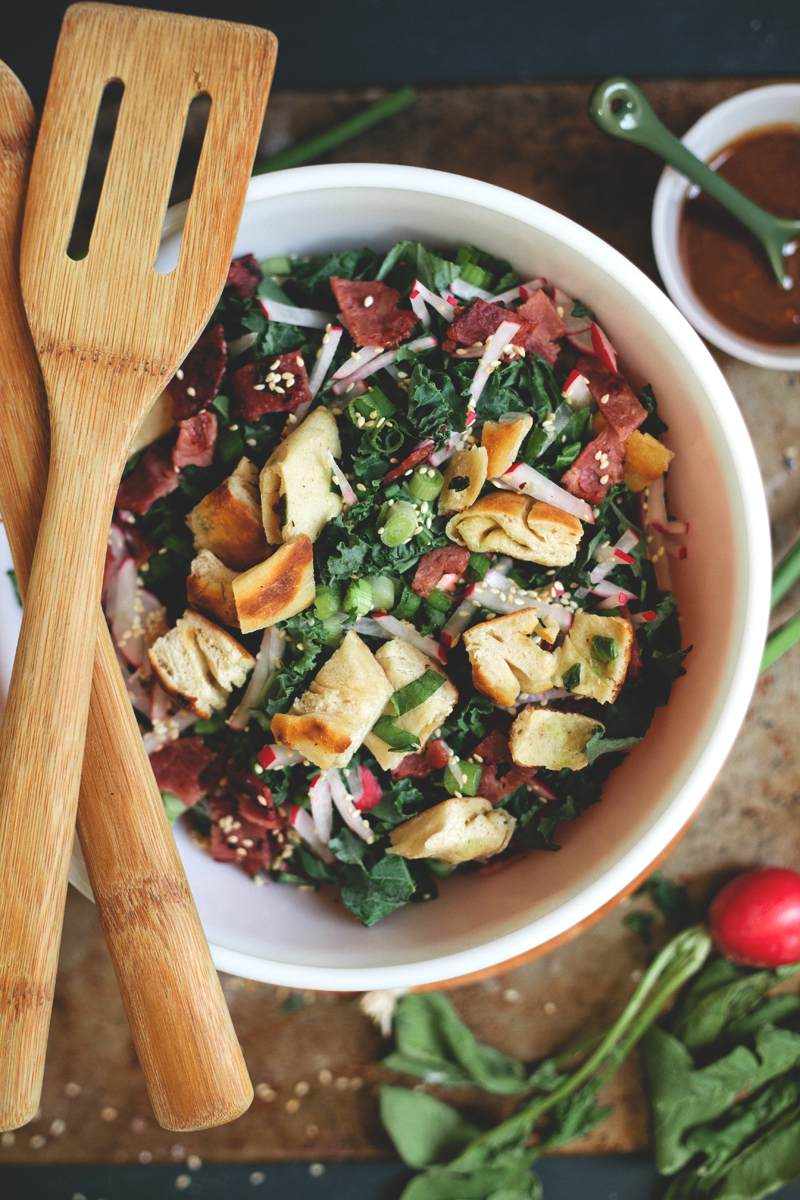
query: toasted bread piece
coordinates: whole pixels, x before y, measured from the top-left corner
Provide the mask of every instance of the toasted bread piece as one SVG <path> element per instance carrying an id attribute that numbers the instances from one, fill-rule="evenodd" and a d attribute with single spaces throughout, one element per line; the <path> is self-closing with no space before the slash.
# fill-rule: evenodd
<path id="1" fill-rule="evenodd" d="M 187 598 L 192 608 L 211 619 L 228 626 L 238 628 L 238 619 L 232 586 L 233 581 L 237 576 L 237 572 L 227 567 L 209 550 L 203 550 L 191 563 L 191 573 L 187 579 Z"/>
<path id="2" fill-rule="evenodd" d="M 268 556 L 269 550 L 261 519 L 261 510 L 257 488 L 258 470 L 247 458 L 242 458 L 231 476 L 201 501 L 188 515 L 186 521 L 194 534 L 196 550 L 210 549 L 229 569 L 241 572 L 262 561 Z"/>
<path id="3" fill-rule="evenodd" d="M 629 623 L 623 618 L 583 612 L 578 612 L 568 635 L 556 654 L 558 663 L 557 686 L 563 686 L 564 675 L 577 663 L 581 664 L 580 681 L 570 689 L 576 694 L 590 697 L 601 703 L 613 703 L 624 681 L 632 650 L 633 632 Z M 593 652 L 592 641 L 594 637 L 611 638 L 616 648 L 616 658 L 610 662 L 601 661 Z"/>
<path id="4" fill-rule="evenodd" d="M 212 711 L 225 708 L 233 687 L 241 687 L 256 660 L 224 630 L 199 614 L 187 609 L 171 631 L 157 640 L 149 652 L 149 660 L 164 689 L 199 718 L 208 719 Z"/>
<path id="5" fill-rule="evenodd" d="M 392 845 L 386 852 L 410 859 L 433 858 L 449 864 L 457 864 L 477 859 L 487 858 L 504 850 L 510 841 L 516 822 L 515 818 L 502 808 L 493 808 L 488 800 L 477 796 L 450 798 L 393 829 L 390 833 Z"/>
<path id="6" fill-rule="evenodd" d="M 172 402 L 168 392 L 164 391 L 158 395 L 143 419 L 135 435 L 128 452 L 128 457 L 146 448 L 170 431 L 176 423 L 172 415 Z"/>
<path id="7" fill-rule="evenodd" d="M 447 536 L 459 545 L 465 545 L 473 552 L 497 552 L 548 566 L 565 566 L 574 560 L 582 533 L 582 525 L 577 518 L 553 506 L 510 491 L 498 491 L 482 497 L 468 509 L 452 517 L 446 527 Z"/>
<path id="8" fill-rule="evenodd" d="M 600 722 L 577 713 L 565 713 L 540 708 L 528 707 L 518 715 L 511 727 L 510 746 L 513 760 L 519 765 L 529 767 L 535 766 L 555 770 L 567 769 L 580 770 L 588 765 L 588 759 L 584 751 L 586 745 L 596 730 L 604 731 L 604 727 Z"/>
<path id="9" fill-rule="evenodd" d="M 443 487 L 439 497 L 438 510 L 440 514 L 449 514 L 462 511 L 470 506 L 478 497 L 487 477 L 488 454 L 482 447 L 473 446 L 466 449 L 457 451 L 448 462 L 444 475 Z M 453 482 L 462 485 L 457 488 L 452 487 Z"/>
<path id="10" fill-rule="evenodd" d="M 486 621 L 465 631 L 463 639 L 472 667 L 472 680 L 477 690 L 490 697 L 494 703 L 505 706 L 513 704 L 522 691 L 536 695 L 553 687 L 558 665 L 555 653 L 543 650 L 532 640 L 534 636 L 546 635 L 545 641 L 551 642 L 551 631 L 541 621 L 534 609 L 527 608 L 511 614 Z"/>
<path id="11" fill-rule="evenodd" d="M 290 617 L 311 605 L 315 598 L 315 590 L 312 543 L 306 534 L 282 545 L 264 562 L 237 576 L 232 585 L 240 628 L 245 634 L 264 628 Z"/>
<path id="12" fill-rule="evenodd" d="M 401 639 L 395 638 L 384 643 L 377 651 L 375 656 L 385 672 L 394 692 L 419 678 L 428 670 L 434 670 L 445 680 L 438 690 L 420 705 L 398 717 L 390 700 L 381 714 L 396 717 L 396 726 L 417 735 L 422 751 L 431 736 L 449 716 L 458 700 L 458 693 L 439 663 Z M 373 733 L 369 733 L 363 742 L 384 769 L 391 770 L 406 756 L 407 750 L 394 750 Z"/>
<path id="13" fill-rule="evenodd" d="M 341 455 L 341 445 L 335 419 L 327 409 L 320 407 L 315 410 L 277 447 L 263 468 L 260 479 L 263 524 L 268 541 L 272 544 L 292 540 L 304 534 L 315 541 L 324 525 L 339 514 L 342 508 L 342 498 L 331 490 L 331 470 L 326 453 L 329 449 L 335 459 Z"/>
<path id="14" fill-rule="evenodd" d="M 668 468 L 674 456 L 673 452 L 649 434 L 636 430 L 625 441 L 626 454 L 623 466 L 624 481 L 630 490 L 637 493 L 658 480 Z"/>
<path id="15" fill-rule="evenodd" d="M 289 713 L 275 715 L 272 720 L 272 733 L 281 744 L 300 753 L 323 770 L 346 766 L 380 715 L 393 690 L 385 672 L 359 636 L 351 629 L 328 662 L 324 665 L 303 695 L 294 702 Z"/>
<path id="16" fill-rule="evenodd" d="M 506 472 L 516 462 L 520 446 L 532 427 L 533 417 L 527 414 L 509 414 L 498 421 L 485 421 L 482 428 L 481 443 L 488 453 L 487 478 L 492 479 L 497 478 Z"/>

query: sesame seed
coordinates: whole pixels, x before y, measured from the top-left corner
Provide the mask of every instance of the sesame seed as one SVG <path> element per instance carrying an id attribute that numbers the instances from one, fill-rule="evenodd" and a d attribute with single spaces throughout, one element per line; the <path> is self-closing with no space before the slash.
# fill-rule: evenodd
<path id="1" fill-rule="evenodd" d="M 253 390 L 258 391 L 263 391 L 266 387 L 266 383 L 258 384 L 253 386 Z"/>
<path id="2" fill-rule="evenodd" d="M 281 362 L 280 357 L 272 363 L 270 369 L 273 371 L 280 367 Z"/>
<path id="3" fill-rule="evenodd" d="M 238 431 L 239 427 L 238 424 L 234 424 L 229 426 L 230 431 Z"/>
<path id="4" fill-rule="evenodd" d="M 305 1081 L 299 1081 L 294 1088 L 295 1095 L 302 1097 L 306 1096 L 310 1090 L 310 1084 Z"/>
<path id="5" fill-rule="evenodd" d="M 359 482 L 356 486 L 356 490 L 363 492 L 367 490 L 364 484 L 360 483 Z"/>
<path id="6" fill-rule="evenodd" d="M 264 1172 L 260 1171 L 253 1171 L 249 1176 L 250 1185 L 257 1186 L 265 1182 L 266 1176 Z"/>
<path id="7" fill-rule="evenodd" d="M 318 1072 L 318 1081 L 324 1086 L 329 1085 L 333 1080 L 332 1074 L 328 1069 L 324 1068 Z"/>
<path id="8" fill-rule="evenodd" d="M 606 404 L 609 400 L 610 397 L 608 393 L 601 398 L 600 403 L 602 404 Z"/>
<path id="9" fill-rule="evenodd" d="M 546 1015 L 554 1015 L 557 1011 L 557 1005 L 552 1001 L 546 1001 L 543 1006 L 543 1010 Z"/>
<path id="10" fill-rule="evenodd" d="M 152 1160 L 152 1153 L 146 1150 L 142 1150 L 139 1154 L 138 1158 L 140 1162 L 145 1165 L 149 1164 Z"/>
<path id="11" fill-rule="evenodd" d="M 64 1133 L 67 1127 L 65 1122 L 62 1118 L 57 1118 L 50 1124 L 50 1134 L 55 1137 L 57 1137 Z"/>
<path id="12" fill-rule="evenodd" d="M 176 378 L 181 381 L 184 379 L 184 374 L 183 370 L 179 368 L 176 372 Z"/>
<path id="13" fill-rule="evenodd" d="M 374 302 L 374 296 L 369 295 L 364 298 L 363 305 L 365 308 L 369 308 Z"/>
<path id="14" fill-rule="evenodd" d="M 309 1175 L 315 1178 L 321 1177 L 325 1171 L 325 1166 L 321 1163 L 312 1163 L 308 1169 Z"/>
<path id="15" fill-rule="evenodd" d="M 68 1082 L 64 1088 L 64 1092 L 68 1097 L 72 1098 L 80 1094 L 82 1090 L 81 1085 L 75 1082 Z"/>
<path id="16" fill-rule="evenodd" d="M 117 1109 L 111 1106 L 106 1106 L 101 1111 L 100 1116 L 103 1121 L 111 1122 L 117 1119 L 118 1115 Z"/>
<path id="17" fill-rule="evenodd" d="M 202 1161 L 200 1157 L 196 1155 L 189 1155 L 186 1161 L 186 1164 L 190 1171 L 195 1171 L 201 1169 L 202 1165 Z"/>
<path id="18" fill-rule="evenodd" d="M 303 359 L 299 354 L 296 358 L 296 364 L 299 368 L 303 368 L 304 364 Z"/>
<path id="19" fill-rule="evenodd" d="M 510 1003 L 518 1003 L 521 998 L 519 991 L 513 988 L 504 989 L 503 995 L 503 999 Z"/>
<path id="20" fill-rule="evenodd" d="M 180 1174 L 175 1180 L 174 1185 L 177 1190 L 186 1190 L 191 1185 L 192 1181 L 190 1174 Z"/>
<path id="21" fill-rule="evenodd" d="M 0 1138 L 0 1144 L 5 1147 L 9 1147 L 13 1145 L 15 1141 L 15 1133 L 10 1131 L 2 1134 Z"/>
<path id="22" fill-rule="evenodd" d="M 258 441 L 254 438 L 248 438 L 250 439 L 246 439 L 246 443 L 250 446 L 256 446 Z"/>
<path id="23" fill-rule="evenodd" d="M 600 477 L 600 482 L 601 486 L 605 486 L 609 481 L 609 477 L 608 475 L 604 475 Z"/>
<path id="24" fill-rule="evenodd" d="M 274 1089 L 266 1082 L 261 1082 L 256 1085 L 254 1089 L 256 1096 L 261 1100 L 267 1102 L 274 1101 L 277 1095 Z"/>
<path id="25" fill-rule="evenodd" d="M 196 389 L 193 387 L 187 387 L 187 395 L 194 397 L 196 396 Z"/>
<path id="26" fill-rule="evenodd" d="M 334 1081 L 334 1087 L 340 1090 L 346 1090 L 349 1085 L 349 1078 L 344 1076 L 339 1076 Z"/>
<path id="27" fill-rule="evenodd" d="M 300 1099 L 296 1098 L 290 1098 L 285 1104 L 285 1110 L 291 1114 L 297 1113 L 301 1105 Z"/>
<path id="28" fill-rule="evenodd" d="M 29 1144 L 32 1149 L 40 1149 L 45 1146 L 47 1138 L 40 1134 L 36 1134 L 29 1138 Z"/>

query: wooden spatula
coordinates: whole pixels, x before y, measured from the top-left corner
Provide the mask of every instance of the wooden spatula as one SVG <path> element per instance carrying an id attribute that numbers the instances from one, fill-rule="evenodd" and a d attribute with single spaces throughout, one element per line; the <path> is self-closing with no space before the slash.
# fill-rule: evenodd
<path id="1" fill-rule="evenodd" d="M 174 1130 L 200 1129 L 234 1119 L 250 1105 L 252 1089 L 174 841 L 117 664 L 105 620 L 100 613 L 91 701 L 78 814 L 78 827 L 91 884 L 156 1117 L 161 1125 Z M 26 320 L 19 285 L 18 258 L 25 194 L 34 138 L 34 112 L 23 87 L 11 71 L 0 62 L 0 420 L 0 507 L 21 591 L 26 592 L 46 486 L 49 432 L 45 391 Z M 148 902 L 157 880 L 158 903 Z"/>
<path id="2" fill-rule="evenodd" d="M 23 232 L 20 273 L 24 300 L 50 403 L 51 454 L 48 484 L 0 745 L 0 1130 L 29 1121 L 38 1104 L 83 752 L 105 545 L 115 494 L 128 446 L 143 416 L 203 329 L 225 280 L 275 61 L 275 39 L 262 29 L 106 5 L 77 4 L 65 16 L 31 173 Z M 153 267 L 189 103 L 199 92 L 211 95 L 211 109 L 176 269 L 169 275 L 157 275 Z M 99 100 L 108 80 L 122 80 L 125 90 L 88 254 L 77 262 L 66 255 Z M 141 890 L 144 909 L 161 904 L 160 879 L 154 878 Z"/>

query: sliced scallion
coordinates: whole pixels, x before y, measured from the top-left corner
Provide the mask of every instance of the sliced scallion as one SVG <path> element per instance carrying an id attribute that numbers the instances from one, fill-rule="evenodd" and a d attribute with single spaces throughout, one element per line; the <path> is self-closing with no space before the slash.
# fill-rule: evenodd
<path id="1" fill-rule="evenodd" d="M 316 617 L 323 621 L 341 610 L 341 602 L 339 590 L 335 586 L 327 585 L 321 585 L 316 588 L 314 604 Z"/>
<path id="2" fill-rule="evenodd" d="M 385 545 L 394 546 L 407 543 L 416 534 L 418 527 L 418 514 L 416 508 L 408 501 L 397 501 L 391 508 L 387 516 L 383 530 L 379 535 Z"/>
<path id="3" fill-rule="evenodd" d="M 475 263 L 468 263 L 461 266 L 460 277 L 465 282 L 479 288 L 487 288 L 493 278 L 489 273 Z"/>
<path id="4" fill-rule="evenodd" d="M 290 259 L 284 256 L 277 256 L 266 259 L 259 264 L 260 268 L 264 275 L 272 276 L 273 275 L 288 275 L 292 273 L 292 267 Z"/>
<path id="5" fill-rule="evenodd" d="M 416 469 L 407 486 L 409 491 L 414 498 L 423 501 L 432 501 L 438 496 L 442 489 L 443 483 L 443 476 L 437 469 L 432 467 L 423 466 Z"/>
<path id="6" fill-rule="evenodd" d="M 372 589 L 367 579 L 356 579 L 351 581 L 346 592 L 343 604 L 344 611 L 357 616 L 363 616 L 374 608 Z"/>
<path id="7" fill-rule="evenodd" d="M 324 644 L 329 647 L 336 648 L 339 646 L 342 640 L 344 631 L 344 623 L 346 618 L 344 613 L 338 613 L 329 617 L 322 622 L 323 638 Z"/>
<path id="8" fill-rule="evenodd" d="M 421 597 L 415 593 L 404 584 L 399 600 L 392 610 L 392 615 L 399 620 L 411 620 L 419 608 L 421 603 Z"/>
<path id="9" fill-rule="evenodd" d="M 396 590 L 394 581 L 386 576 L 368 576 L 367 581 L 372 590 L 373 602 L 373 609 L 387 612 L 394 607 Z"/>

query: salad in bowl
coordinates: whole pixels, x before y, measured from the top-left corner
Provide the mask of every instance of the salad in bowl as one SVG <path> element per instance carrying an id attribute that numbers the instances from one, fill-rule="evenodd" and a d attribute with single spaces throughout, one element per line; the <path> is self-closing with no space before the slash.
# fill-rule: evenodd
<path id="1" fill-rule="evenodd" d="M 216 861 L 235 865 L 256 881 L 337 890 L 344 905 L 368 927 L 405 904 L 433 900 L 449 874 L 496 872 L 533 849 L 557 851 L 558 827 L 601 799 L 604 783 L 625 752 L 641 740 L 685 667 L 669 562 L 686 556 L 687 523 L 668 513 L 665 481 L 671 458 L 653 391 L 630 386 L 594 313 L 551 279 L 520 277 L 511 264 L 471 244 L 449 251 L 404 239 L 383 255 L 364 248 L 305 257 L 237 258 L 210 324 L 144 422 L 131 449 L 110 536 L 102 601 L 169 816 L 183 821 Z"/>

